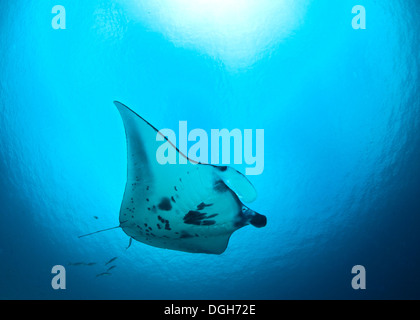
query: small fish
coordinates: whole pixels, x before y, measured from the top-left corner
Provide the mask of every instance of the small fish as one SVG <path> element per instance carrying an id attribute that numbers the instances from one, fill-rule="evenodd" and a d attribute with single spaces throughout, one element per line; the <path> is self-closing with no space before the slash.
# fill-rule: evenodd
<path id="1" fill-rule="evenodd" d="M 99 218 L 97 216 L 93 216 L 94 219 L 98 220 Z"/>
<path id="2" fill-rule="evenodd" d="M 117 267 L 114 265 L 110 267 L 109 267 L 107 271 L 108 272 Z"/>
<path id="3" fill-rule="evenodd" d="M 85 265 L 85 263 L 81 262 L 71 263 L 70 261 L 69 265 L 72 266 L 78 266 Z"/>
<path id="4" fill-rule="evenodd" d="M 96 265 L 96 263 L 92 262 L 85 265 L 90 266 Z"/>
<path id="5" fill-rule="evenodd" d="M 104 273 L 97 274 L 96 277 L 98 277 L 106 275 L 111 275 L 111 273 L 107 272 L 102 272 Z"/>
<path id="6" fill-rule="evenodd" d="M 104 264 L 107 265 L 111 263 L 117 259 L 119 257 L 115 257 L 111 259 L 106 263 Z"/>

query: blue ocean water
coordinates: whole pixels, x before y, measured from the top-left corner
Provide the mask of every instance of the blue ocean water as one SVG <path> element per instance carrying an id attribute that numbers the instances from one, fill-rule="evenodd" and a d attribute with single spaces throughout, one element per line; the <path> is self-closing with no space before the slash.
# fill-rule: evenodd
<path id="1" fill-rule="evenodd" d="M 371 1 L 285 1 L 205 1 L 122 1 L 112 0 L 15 1 L 7 0 L 0 3 L 0 299 L 361 299 L 420 298 L 420 162 L 419 23 L 420 4 L 416 0 Z M 80 239 L 79 235 L 117 225 L 126 176 L 126 147 L 123 123 L 113 103 L 114 99 L 123 102 L 158 128 L 177 128 L 179 120 L 187 120 L 190 128 L 265 129 L 265 169 L 262 175 L 249 177 L 259 194 L 252 208 L 268 217 L 268 225 L 261 229 L 246 227 L 233 234 L 225 254 L 219 255 L 192 254 L 154 248 L 135 241 L 127 251 L 128 237 L 119 229 Z M 51 286 L 53 265 L 66 266 L 67 290 L 55 291 Z M 364 265 L 367 275 L 367 290 L 352 290 L 353 265 Z M 53 30 L 51 9 L 58 3 L 66 8 L 66 30 Z M 366 30 L 354 30 L 352 9 L 356 4 L 366 7 Z M 111 257 L 118 257 L 110 277 L 97 277 Z M 92 266 L 69 265 L 79 261 L 97 263 Z"/>

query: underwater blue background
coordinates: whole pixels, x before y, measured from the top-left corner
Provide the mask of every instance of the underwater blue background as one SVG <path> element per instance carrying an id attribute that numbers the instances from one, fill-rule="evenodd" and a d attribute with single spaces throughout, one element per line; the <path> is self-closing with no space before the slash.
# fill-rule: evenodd
<path id="1" fill-rule="evenodd" d="M 2 0 L 0 4 L 0 299 L 361 299 L 420 298 L 420 183 L 419 2 L 414 0 L 395 1 L 309 1 L 196 1 L 120 1 L 102 0 L 22 1 Z M 126 176 L 126 145 L 123 124 L 113 102 L 120 100 L 157 127 L 177 130 L 179 121 L 187 119 L 189 128 L 265 129 L 265 169 L 262 175 L 249 177 L 258 192 L 258 199 L 249 207 L 267 216 L 269 224 L 263 229 L 246 227 L 233 234 L 226 252 L 220 256 L 184 253 L 154 248 L 135 241 L 127 251 L 128 237 L 119 229 L 80 239 L 79 235 L 117 225 Z M 351 286 L 351 268 L 359 263 L 367 268 L 367 290 L 354 291 Z M 52 266 L 62 264 L 67 269 L 67 290 L 55 291 L 51 288 Z M 353 30 L 351 8 L 359 4 L 364 5 L 367 13 L 367 30 Z M 66 7 L 66 30 L 53 30 L 51 8 L 57 4 Z M 110 277 L 97 277 L 111 257 L 119 257 Z M 68 265 L 80 261 L 98 263 L 91 267 Z M 242 172 L 246 166 L 234 166 Z"/>

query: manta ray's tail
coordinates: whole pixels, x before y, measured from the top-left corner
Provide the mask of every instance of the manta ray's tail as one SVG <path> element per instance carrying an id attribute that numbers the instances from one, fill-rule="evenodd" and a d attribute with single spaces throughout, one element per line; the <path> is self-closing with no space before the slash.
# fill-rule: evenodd
<path id="1" fill-rule="evenodd" d="M 122 224 L 123 224 L 128 221 L 124 221 L 118 226 L 116 226 L 114 227 L 101 230 L 87 234 L 79 236 L 78 238 L 81 238 L 93 235 L 95 234 L 104 232 L 116 229 L 121 228 Z"/>
<path id="2" fill-rule="evenodd" d="M 93 235 L 99 233 L 112 230 L 115 229 L 119 228 L 122 226 L 118 226 L 110 228 L 102 230 L 101 230 L 91 233 L 79 236 L 78 238 L 81 238 Z"/>

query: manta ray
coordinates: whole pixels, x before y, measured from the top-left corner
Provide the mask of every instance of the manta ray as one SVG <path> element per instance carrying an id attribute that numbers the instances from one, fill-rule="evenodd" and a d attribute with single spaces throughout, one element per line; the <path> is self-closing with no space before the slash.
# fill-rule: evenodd
<path id="1" fill-rule="evenodd" d="M 192 253 L 221 254 L 226 250 L 230 238 L 233 232 L 249 224 L 259 228 L 264 227 L 267 222 L 266 217 L 248 208 L 243 202 L 249 203 L 256 199 L 257 193 L 250 181 L 241 173 L 230 167 L 199 163 L 187 157 L 157 129 L 128 107 L 118 101 L 114 102 L 122 118 L 125 129 L 127 145 L 127 180 L 119 216 L 119 226 L 130 238 L 130 247 L 132 239 L 156 247 Z M 188 159 L 187 164 L 159 164 L 156 158 L 156 152 L 161 144 L 156 138 L 160 134 L 179 155 Z"/>

